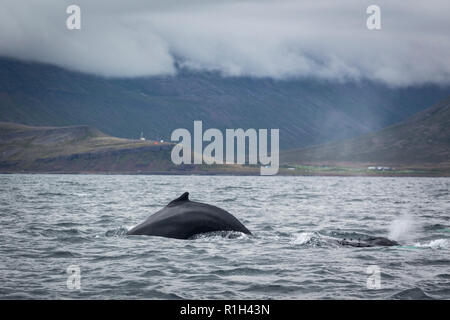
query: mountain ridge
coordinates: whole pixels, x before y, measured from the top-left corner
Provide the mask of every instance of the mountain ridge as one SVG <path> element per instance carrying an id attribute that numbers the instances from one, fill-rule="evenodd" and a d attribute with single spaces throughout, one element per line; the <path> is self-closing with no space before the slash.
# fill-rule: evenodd
<path id="1" fill-rule="evenodd" d="M 143 170 L 165 170 L 172 166 L 170 162 L 170 151 L 173 144 L 150 141 L 133 140 L 113 137 L 105 134 L 97 129 L 86 125 L 61 127 L 34 127 L 20 124 L 0 122 L 0 170 L 7 172 L 29 171 L 34 172 L 97 172 L 136 170 L 140 165 Z"/>
<path id="2" fill-rule="evenodd" d="M 293 164 L 334 165 L 367 166 L 424 167 L 441 167 L 450 168 L 450 96 L 434 105 L 416 114 L 402 122 L 383 129 L 377 132 L 371 133 L 347 140 L 283 152 L 280 156 L 283 162 Z"/>
<path id="3" fill-rule="evenodd" d="M 156 140 L 169 140 L 171 132 L 177 128 L 185 128 L 192 131 L 194 120 L 202 120 L 205 128 L 217 128 L 221 130 L 228 128 L 280 128 L 280 147 L 284 149 L 307 146 L 343 138 L 347 138 L 377 130 L 402 120 L 436 101 L 450 90 L 446 87 L 429 86 L 393 89 L 380 84 L 364 82 L 356 83 L 339 83 L 306 79 L 276 80 L 267 78 L 259 79 L 244 77 L 222 77 L 214 73 L 199 73 L 180 70 L 177 76 L 153 77 L 129 79 L 109 79 L 75 72 L 49 65 L 0 58 L 0 121 L 16 122 L 36 126 L 90 125 L 110 135 L 126 138 L 137 138 L 143 130 L 146 137 Z"/>

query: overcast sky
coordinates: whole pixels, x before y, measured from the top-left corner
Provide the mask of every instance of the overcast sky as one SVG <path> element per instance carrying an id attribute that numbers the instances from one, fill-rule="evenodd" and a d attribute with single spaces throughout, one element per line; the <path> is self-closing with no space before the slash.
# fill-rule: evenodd
<path id="1" fill-rule="evenodd" d="M 218 0 L 101 0 L 52 0 L 2 0 L 0 14 L 0 55 L 54 64 L 74 70 L 106 76 L 127 77 L 176 74 L 175 62 L 190 69 L 219 71 L 224 75 L 282 78 L 297 77 L 315 77 L 340 80 L 359 79 L 377 80 L 396 86 L 429 83 L 450 84 L 450 0 L 371 1 L 359 0 L 317 0 L 311 1 L 271 0 L 232 1 Z M 366 26 L 366 7 L 374 3 L 381 7 L 381 30 L 369 31 Z M 81 30 L 67 30 L 66 25 L 66 9 L 71 3 L 81 6 Z"/>

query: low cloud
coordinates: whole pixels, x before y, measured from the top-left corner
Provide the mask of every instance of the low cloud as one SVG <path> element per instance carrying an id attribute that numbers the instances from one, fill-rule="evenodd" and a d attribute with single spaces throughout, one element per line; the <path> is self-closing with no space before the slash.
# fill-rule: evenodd
<path id="1" fill-rule="evenodd" d="M 395 86 L 403 86 L 429 83 L 450 85 L 450 20 L 447 15 L 450 10 L 450 2 L 443 0 L 396 2 L 384 0 L 374 3 L 381 7 L 382 30 L 371 31 L 366 28 L 366 9 L 373 1 L 348 0 L 288 1 L 225 1 L 203 0 L 183 1 L 165 0 L 155 1 L 81 0 L 74 3 L 81 7 L 81 30 L 67 30 L 65 22 L 67 17 L 66 9 L 73 1 L 31 1 L 3 0 L 0 15 L 0 55 L 10 57 L 53 64 L 74 70 L 111 77 L 130 77 L 176 74 L 176 65 L 195 70 L 217 71 L 226 76 L 269 77 L 279 79 L 294 77 L 313 77 L 339 81 L 369 79 Z"/>

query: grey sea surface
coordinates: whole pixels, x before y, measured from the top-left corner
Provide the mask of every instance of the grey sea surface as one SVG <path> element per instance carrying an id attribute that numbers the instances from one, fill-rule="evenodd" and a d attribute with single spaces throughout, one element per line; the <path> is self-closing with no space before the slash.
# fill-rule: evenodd
<path id="1" fill-rule="evenodd" d="M 166 176 L 124 175 L 18 175 L 0 175 L 0 299 L 450 299 L 450 178 L 330 177 Z M 145 236 L 127 236 L 125 232 L 186 191 L 190 192 L 190 199 L 218 206 L 232 213 L 253 232 L 253 237 L 237 233 L 220 233 L 200 235 L 189 241 Z M 398 241 L 400 246 L 361 248 L 340 246 L 336 241 L 343 238 L 362 239 L 371 236 L 384 236 Z M 79 268 L 79 274 L 68 274 L 68 268 Z"/>

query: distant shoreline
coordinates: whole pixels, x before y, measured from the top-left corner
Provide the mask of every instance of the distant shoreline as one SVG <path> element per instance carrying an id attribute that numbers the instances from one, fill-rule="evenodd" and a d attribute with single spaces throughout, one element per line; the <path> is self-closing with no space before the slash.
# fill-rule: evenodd
<path id="1" fill-rule="evenodd" d="M 160 171 L 138 172 L 126 172 L 116 171 L 112 172 L 98 171 L 81 171 L 77 172 L 63 171 L 59 172 L 51 171 L 47 172 L 43 171 L 0 171 L 0 175 L 37 175 L 41 174 L 46 175 L 161 175 L 184 176 L 190 176 L 194 175 L 199 176 L 261 176 L 258 169 L 254 171 L 231 172 L 217 171 Z M 450 177 L 450 172 L 426 172 L 406 173 L 384 172 L 362 173 L 325 172 L 292 172 L 288 170 L 281 170 L 277 175 L 261 177 L 273 177 L 286 176 L 293 177 L 298 176 L 321 177 L 444 177 Z"/>
<path id="2" fill-rule="evenodd" d="M 86 125 L 65 127 L 35 127 L 12 123 L 0 123 L 3 139 L 0 144 L 0 173 L 7 174 L 84 174 L 107 175 L 198 175 L 221 176 L 258 176 L 262 173 L 260 165 L 236 164 L 187 164 L 175 165 L 171 159 L 172 143 L 158 141 L 125 139 L 109 136 L 95 128 Z M 322 146 L 313 147 L 309 149 L 293 150 L 280 154 L 280 164 L 277 176 L 307 176 L 344 177 L 348 176 L 365 177 L 450 177 L 450 165 L 447 145 L 440 143 L 435 153 L 440 157 L 422 159 L 416 155 L 427 154 L 425 149 L 415 150 L 413 155 L 404 153 L 402 148 L 396 151 L 399 157 L 389 160 L 382 160 L 385 154 L 372 149 L 370 161 L 361 156 L 361 151 L 352 158 L 343 157 L 333 160 L 342 150 L 346 150 L 346 145 Z M 310 155 L 323 154 L 320 148 L 327 148 L 330 157 L 316 159 Z M 357 147 L 362 150 L 368 145 L 377 145 L 371 139 L 378 140 L 371 136 L 363 138 L 371 140 Z M 450 105 L 444 104 L 425 112 L 435 114 L 434 109 L 444 112 Z M 385 132 L 400 130 L 395 126 Z M 387 145 L 396 145 L 392 142 Z"/>

